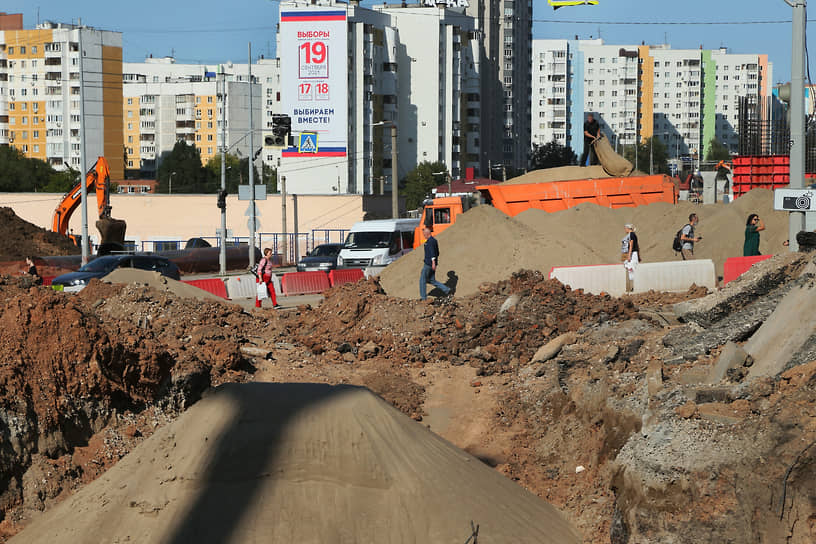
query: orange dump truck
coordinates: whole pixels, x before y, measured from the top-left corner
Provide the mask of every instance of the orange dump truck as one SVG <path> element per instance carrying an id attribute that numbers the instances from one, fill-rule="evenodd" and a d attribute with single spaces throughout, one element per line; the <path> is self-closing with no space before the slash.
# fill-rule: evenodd
<path id="1" fill-rule="evenodd" d="M 549 212 L 555 212 L 588 202 L 609 208 L 632 207 L 658 202 L 677 203 L 677 189 L 669 177 L 662 175 L 636 176 L 529 183 L 506 183 L 476 187 L 485 201 L 510 216 L 514 216 L 530 208 L 540 209 Z M 422 214 L 422 223 L 431 225 L 435 235 L 456 222 L 457 216 L 467 211 L 469 200 L 465 197 L 445 197 L 426 202 Z M 415 233 L 414 244 L 417 248 L 423 241 L 420 225 Z"/>

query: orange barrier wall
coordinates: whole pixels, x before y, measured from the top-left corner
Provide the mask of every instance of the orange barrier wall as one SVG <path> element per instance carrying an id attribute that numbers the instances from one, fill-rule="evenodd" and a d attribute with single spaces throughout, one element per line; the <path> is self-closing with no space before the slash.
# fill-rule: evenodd
<path id="1" fill-rule="evenodd" d="M 283 274 L 281 281 L 281 288 L 284 295 L 289 296 L 293 295 L 314 294 L 320 293 L 326 290 L 330 287 L 328 275 L 324 272 L 318 271 L 309 271 L 307 272 L 295 272 Z"/>
<path id="2" fill-rule="evenodd" d="M 182 280 L 183 282 L 209 292 L 227 300 L 228 298 L 226 287 L 223 280 L 215 278 L 216 279 Z"/>
<path id="3" fill-rule="evenodd" d="M 736 257 L 732 257 L 727 259 L 724 264 L 723 285 L 737 278 L 749 269 L 755 263 L 771 258 L 773 255 L 758 255 L 760 256 Z"/>
<path id="4" fill-rule="evenodd" d="M 364 273 L 362 269 L 354 268 L 348 269 L 340 269 L 332 270 L 328 273 L 328 277 L 331 288 L 332 287 L 346 283 L 351 283 L 356 282 L 364 278 Z"/>
<path id="5" fill-rule="evenodd" d="M 670 178 L 664 175 L 560 181 L 525 184 L 503 184 L 477 187 L 490 204 L 510 216 L 514 216 L 530 208 L 535 208 L 550 212 L 560 211 L 588 201 L 608 208 L 632 207 L 659 202 L 677 203 L 677 191 Z"/>

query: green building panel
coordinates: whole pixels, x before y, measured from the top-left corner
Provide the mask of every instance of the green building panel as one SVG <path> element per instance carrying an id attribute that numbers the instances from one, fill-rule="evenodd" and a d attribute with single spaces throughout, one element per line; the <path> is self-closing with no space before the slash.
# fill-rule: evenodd
<path id="1" fill-rule="evenodd" d="M 708 151 L 711 141 L 716 135 L 716 64 L 712 57 L 711 50 L 702 50 L 703 85 L 701 98 L 702 100 L 702 141 L 701 143 L 702 153 L 699 160 L 704 160 Z"/>

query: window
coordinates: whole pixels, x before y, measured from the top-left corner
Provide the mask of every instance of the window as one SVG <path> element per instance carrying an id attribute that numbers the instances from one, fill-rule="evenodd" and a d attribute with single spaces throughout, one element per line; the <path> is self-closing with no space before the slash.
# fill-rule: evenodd
<path id="1" fill-rule="evenodd" d="M 19 47 L 20 51 L 20 54 L 24 54 L 26 53 L 26 49 L 25 46 L 21 46 Z"/>
<path id="2" fill-rule="evenodd" d="M 133 103 L 133 99 L 132 98 L 128 98 L 127 100 L 127 104 L 130 105 L 134 104 Z"/>
<path id="3" fill-rule="evenodd" d="M 207 136 L 207 140 L 209 141 L 213 141 L 213 136 L 212 134 L 208 134 Z"/>
<path id="4" fill-rule="evenodd" d="M 208 96 L 207 98 L 207 102 L 210 103 L 214 102 L 213 101 L 213 97 L 212 96 Z"/>

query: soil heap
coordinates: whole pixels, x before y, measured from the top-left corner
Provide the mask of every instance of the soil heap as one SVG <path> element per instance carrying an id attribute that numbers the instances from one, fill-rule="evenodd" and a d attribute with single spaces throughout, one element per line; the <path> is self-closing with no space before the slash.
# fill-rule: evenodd
<path id="1" fill-rule="evenodd" d="M 255 542 L 283 543 L 302 542 L 463 542 L 474 533 L 470 523 L 478 525 L 479 542 L 580 543 L 580 538 L 559 512 L 541 500 L 405 416 L 363 388 L 325 385 L 255 383 L 223 386 L 187 411 L 176 421 L 157 432 L 102 477 L 43 516 L 10 542 Z"/>
<path id="2" fill-rule="evenodd" d="M 534 269 L 546 274 L 555 266 L 620 263 L 620 241 L 624 235 L 623 224 L 635 224 L 640 245 L 641 260 L 645 262 L 672 261 L 680 258 L 670 247 L 676 232 L 686 224 L 690 213 L 698 214 L 700 221 L 694 233 L 704 237 L 695 247 L 695 258 L 713 260 L 718 274 L 722 274 L 723 264 L 728 257 L 742 256 L 745 222 L 749 213 L 759 213 L 767 228 L 761 232 L 760 250 L 768 255 L 786 250 L 781 244 L 788 238 L 788 213 L 773 210 L 773 192 L 765 189 L 756 189 L 728 204 L 700 205 L 684 202 L 676 204 L 659 203 L 631 208 L 610 209 L 586 203 L 553 214 L 532 208 L 512 218 L 489 206 L 476 207 L 465 213 L 453 226 L 438 235 L 440 255 L 436 276 L 438 280 L 456 286 L 457 297 L 476 293 L 481 283 L 498 281 L 511 272 L 521 269 Z M 420 248 L 387 267 L 381 274 L 382 285 L 389 295 L 416 299 L 423 253 Z"/>

